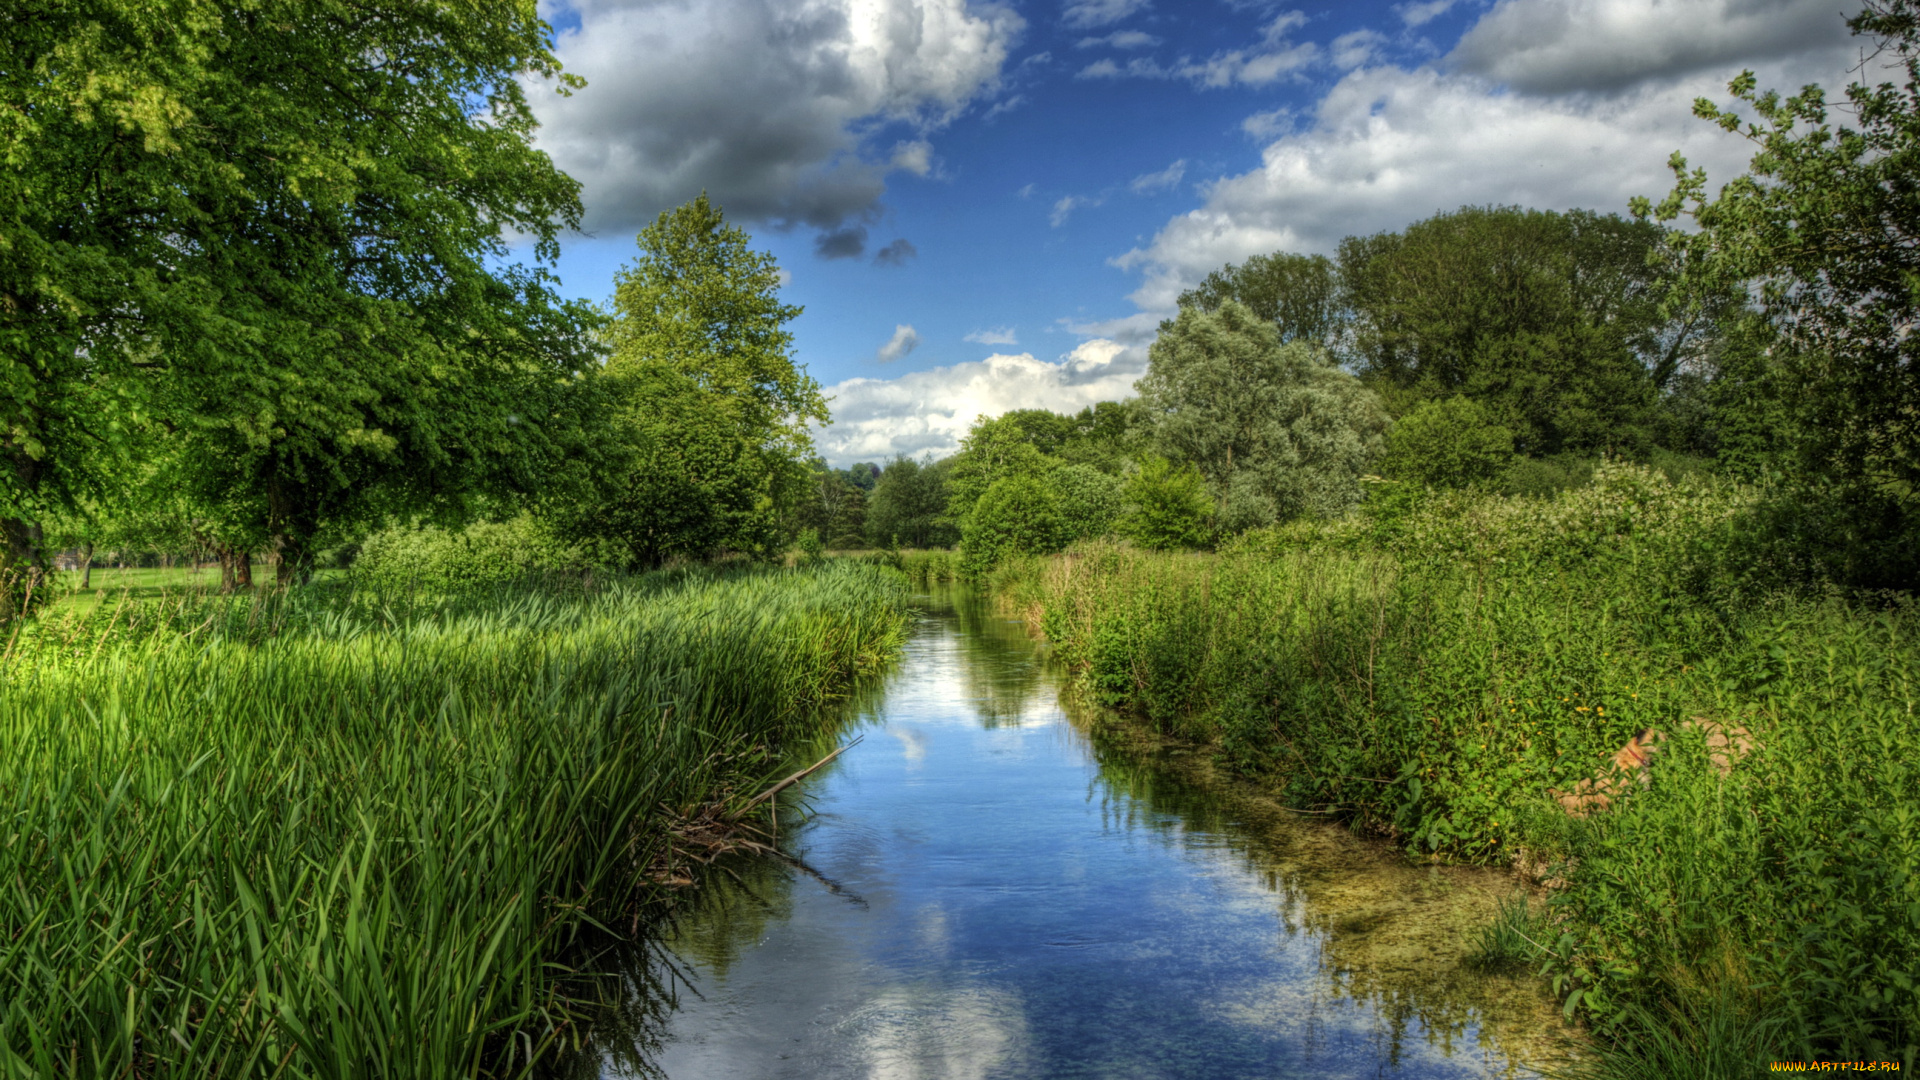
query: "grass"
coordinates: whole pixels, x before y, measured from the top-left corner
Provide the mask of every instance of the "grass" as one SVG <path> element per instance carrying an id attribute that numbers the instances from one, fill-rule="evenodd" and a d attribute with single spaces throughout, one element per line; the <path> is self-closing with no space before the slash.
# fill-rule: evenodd
<path id="1" fill-rule="evenodd" d="M 55 581 L 60 594 L 54 605 L 56 609 L 95 608 L 111 597 L 128 597 L 151 600 L 182 592 L 209 592 L 219 589 L 221 568 L 215 563 L 198 569 L 188 566 L 168 568 L 121 568 L 97 565 L 92 569 L 90 586 L 82 588 L 83 574 L 77 570 L 59 572 Z M 271 586 L 274 568 L 259 562 L 253 569 L 259 587 Z M 335 580 L 345 575 L 342 570 L 323 569 L 315 572 L 315 581 Z"/>
<path id="2" fill-rule="evenodd" d="M 1571 1014 L 1583 1015 L 1626 1056 L 1653 1045 L 1645 1018 L 1696 1017 L 1667 1035 L 1765 1045 L 1772 1057 L 1915 1061 L 1920 1014 L 1920 778 L 1912 751 L 1920 742 L 1920 631 L 1909 609 L 1762 592 L 1737 542 L 1751 495 L 1699 479 L 1676 483 L 1644 470 L 1606 465 L 1590 486 L 1545 499 L 1380 500 L 1386 511 L 1332 525 L 1297 525 L 1254 535 L 1217 555 L 1155 554 L 1104 544 L 1002 568 L 991 586 L 1050 641 L 1084 693 L 1165 732 L 1210 744 L 1228 765 L 1272 780 L 1294 807 L 1336 815 L 1426 857 L 1510 864 L 1555 886 L 1550 902 L 1556 933 L 1540 961 Z M 1635 786 L 1612 810 L 1573 820 L 1551 798 L 1599 772 L 1610 754 L 1643 726 L 1672 733 L 1646 790 Z M 1702 737 L 1684 727 L 1697 717 L 1748 729 L 1759 746 L 1723 777 Z M 1488 944 L 1489 958 L 1516 954 L 1505 941 Z"/>
<path id="3" fill-rule="evenodd" d="M 890 654 L 904 634 L 903 586 L 884 569 L 835 564 L 812 573 L 660 574 L 575 598 L 511 591 L 409 604 L 343 587 L 225 599 L 180 594 L 161 601 L 123 592 L 98 608 L 55 611 L 15 634 L 0 682 L 0 1076 L 438 1077 L 523 1075 L 581 1042 L 591 1028 L 595 942 L 639 930 L 676 869 L 670 824 L 716 801 L 739 805 L 782 766 L 781 743 L 819 729 L 822 707 Z"/>

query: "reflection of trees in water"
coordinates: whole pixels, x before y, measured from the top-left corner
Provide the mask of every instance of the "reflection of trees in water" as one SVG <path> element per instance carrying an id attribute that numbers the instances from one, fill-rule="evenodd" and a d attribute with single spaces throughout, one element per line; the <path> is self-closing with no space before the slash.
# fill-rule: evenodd
<path id="1" fill-rule="evenodd" d="M 1045 693 L 1056 689 L 1043 659 L 1031 645 L 1023 626 L 996 611 L 992 603 L 976 594 L 955 590 L 947 598 L 959 624 L 958 644 L 964 658 L 960 671 L 966 695 L 983 728 L 1017 727 Z"/>
<path id="2" fill-rule="evenodd" d="M 1371 1012 L 1375 1050 L 1389 1067 L 1398 1067 L 1412 1032 L 1450 1056 L 1478 1041 L 1509 1062 L 1541 1062 L 1566 1056 L 1579 1040 L 1548 996 L 1530 977 L 1482 973 L 1463 964 L 1467 945 L 1513 884 L 1503 874 L 1477 868 L 1416 866 L 1385 845 L 1357 839 L 1338 826 L 1300 818 L 1247 785 L 1214 775 L 1204 750 L 1194 753 L 1147 738 L 1125 721 L 1114 723 L 1076 707 L 1077 730 L 1099 766 L 1098 797 L 1107 827 L 1158 837 L 1171 847 L 1198 844 L 1232 856 L 1239 870 L 1274 893 L 1284 934 L 1313 942 L 1323 977 L 1278 987 L 1267 1000 L 1239 1003 L 1247 1021 L 1297 1030 L 1311 1045 L 1319 1028 L 1358 1004 Z"/>

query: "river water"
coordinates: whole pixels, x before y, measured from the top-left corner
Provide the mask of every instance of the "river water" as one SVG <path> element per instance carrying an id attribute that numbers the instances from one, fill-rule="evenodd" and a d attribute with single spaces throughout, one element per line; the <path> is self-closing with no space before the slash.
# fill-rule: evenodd
<path id="1" fill-rule="evenodd" d="M 805 783 L 783 814 L 782 844 L 812 872 L 766 859 L 735 867 L 739 882 L 707 887 L 667 942 L 678 971 L 674 1008 L 643 1050 L 603 1058 L 603 1076 L 654 1074 L 677 1080 L 733 1078 L 976 1080 L 989 1078 L 1526 1077 L 1573 1045 L 1552 1001 L 1526 976 L 1483 976 L 1460 963 L 1467 938 L 1517 886 L 1499 872 L 1413 865 L 1391 850 L 1283 809 L 1254 789 L 1214 775 L 1199 756 L 1063 707 L 1058 677 L 1020 628 L 966 594 L 929 596 L 899 665 L 852 704 L 859 743 Z"/>

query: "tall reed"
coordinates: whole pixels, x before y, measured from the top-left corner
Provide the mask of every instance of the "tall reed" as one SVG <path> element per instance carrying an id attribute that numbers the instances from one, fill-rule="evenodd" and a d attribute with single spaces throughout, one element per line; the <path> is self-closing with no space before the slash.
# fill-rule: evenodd
<path id="1" fill-rule="evenodd" d="M 1588 488 L 1547 501 L 1452 498 L 1405 515 L 1275 530 L 1217 556 L 1152 554 L 1106 544 L 1007 568 L 993 582 L 1000 597 L 1047 637 L 1088 695 L 1165 730 L 1211 743 L 1232 766 L 1273 777 L 1296 807 L 1337 815 L 1426 855 L 1512 863 L 1557 883 L 1548 966 L 1567 1008 L 1622 1036 L 1647 1016 L 1714 1016 L 1713 1032 L 1746 1016 L 1778 1055 L 1914 1061 L 1920 1029 L 1920 786 L 1912 751 L 1920 742 L 1920 641 L 1910 612 L 1751 591 L 1751 567 L 1715 564 L 1727 531 L 1740 529 L 1741 492 L 1678 484 L 1611 465 Z M 1611 810 L 1572 820 L 1551 796 L 1601 772 L 1612 752 L 1645 726 L 1671 734 L 1646 789 L 1632 784 Z M 1699 729 L 1701 720 L 1748 730 L 1756 748 L 1722 776 Z"/>
<path id="2" fill-rule="evenodd" d="M 637 930 L 651 894 L 644 872 L 664 855 L 669 817 L 752 785 L 782 739 L 817 727 L 820 707 L 888 656 L 904 636 L 903 582 L 884 568 L 836 565 L 814 572 L 652 578 L 569 599 L 531 593 L 395 606 L 378 595 L 120 604 L 17 638 L 0 683 L 0 1076 L 418 1077 L 522 1075 L 582 1035 L 585 1017 L 568 990 L 570 950 L 588 935 Z"/>

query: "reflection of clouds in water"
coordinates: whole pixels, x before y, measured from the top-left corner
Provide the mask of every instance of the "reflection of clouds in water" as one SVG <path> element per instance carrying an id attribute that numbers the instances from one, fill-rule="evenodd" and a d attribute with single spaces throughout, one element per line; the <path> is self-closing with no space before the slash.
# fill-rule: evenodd
<path id="1" fill-rule="evenodd" d="M 950 952 L 950 931 L 946 909 L 935 904 L 922 907 L 913 929 L 915 939 L 918 945 L 927 952 L 944 956 Z"/>
<path id="2" fill-rule="evenodd" d="M 927 742 L 925 735 L 916 728 L 895 723 L 888 726 L 888 733 L 901 742 L 905 759 L 912 764 L 926 760 Z"/>
<path id="3" fill-rule="evenodd" d="M 1028 1043 L 1026 1022 L 1019 997 L 1007 991 L 984 987 L 948 988 L 923 984 L 886 988 L 837 1027 L 858 1034 L 852 1052 L 860 1056 L 863 1075 L 871 1080 L 981 1080 L 990 1075 L 1017 1074 Z"/>

